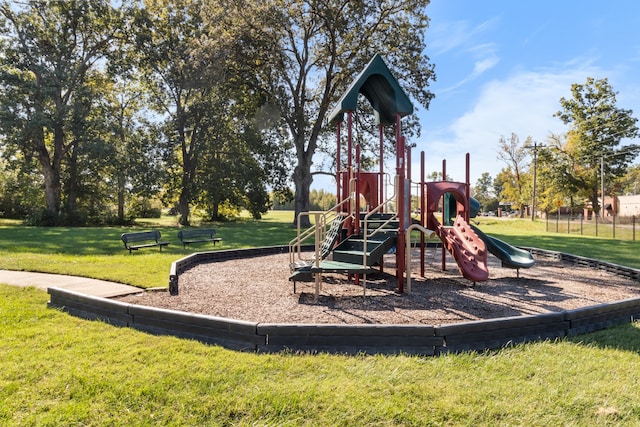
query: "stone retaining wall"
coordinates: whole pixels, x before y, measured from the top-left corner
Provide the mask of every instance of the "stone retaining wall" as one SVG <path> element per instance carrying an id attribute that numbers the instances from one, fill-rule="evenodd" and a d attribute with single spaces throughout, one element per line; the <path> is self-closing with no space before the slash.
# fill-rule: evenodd
<path id="1" fill-rule="evenodd" d="M 49 306 L 59 308 L 79 317 L 102 320 L 115 325 L 126 326 L 155 334 L 176 336 L 219 345 L 236 350 L 265 352 L 292 351 L 340 353 L 351 354 L 411 354 L 430 355 L 500 348 L 511 344 L 572 336 L 634 321 L 640 317 L 640 298 L 626 300 L 577 309 L 534 315 L 493 319 L 438 326 L 418 325 L 388 325 L 372 324 L 360 325 L 338 324 L 275 324 L 259 323 L 202 315 L 124 303 L 104 298 L 89 296 L 58 288 L 49 288 L 50 299 Z M 286 251 L 286 247 L 271 247 L 246 250 L 219 251 L 196 254 L 177 261 L 171 268 L 172 279 L 177 287 L 179 274 L 199 263 L 266 255 Z M 640 278 L 640 270 L 556 252 L 529 249 L 535 254 L 579 263 L 636 279 Z"/>

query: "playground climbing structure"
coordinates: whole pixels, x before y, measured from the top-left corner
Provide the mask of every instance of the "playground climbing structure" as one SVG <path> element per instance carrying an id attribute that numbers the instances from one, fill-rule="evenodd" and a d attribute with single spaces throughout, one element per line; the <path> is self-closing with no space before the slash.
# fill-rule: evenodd
<path id="1" fill-rule="evenodd" d="M 445 258 L 449 253 L 456 262 L 462 275 L 473 283 L 487 280 L 489 276 L 487 266 L 487 248 L 484 241 L 469 224 L 471 209 L 469 174 L 469 155 L 466 156 L 466 182 L 425 182 L 424 152 L 421 153 L 421 173 L 418 196 L 420 209 L 420 219 L 411 217 L 411 147 L 406 146 L 402 130 L 402 118 L 414 112 L 412 104 L 380 56 L 376 55 L 352 83 L 329 116 L 329 123 L 336 127 L 336 192 L 338 204 L 328 212 L 307 212 L 299 215 L 309 215 L 314 226 L 306 230 L 298 229 L 297 237 L 290 243 L 290 278 L 296 291 L 296 282 L 305 281 L 315 282 L 316 298 L 321 288 L 323 273 L 344 273 L 361 285 L 366 294 L 366 276 L 384 267 L 383 256 L 387 253 L 395 253 L 398 293 L 405 293 L 405 278 L 410 293 L 412 232 L 419 232 L 420 274 L 424 276 L 426 240 L 436 235 L 442 242 L 442 269 L 446 268 Z M 361 171 L 360 146 L 353 143 L 353 115 L 356 110 L 359 95 L 363 95 L 373 109 L 379 132 L 379 171 Z M 396 126 L 394 143 L 396 160 L 391 197 L 385 197 L 384 140 L 386 126 Z M 311 255 L 302 249 L 312 242 L 314 250 Z M 446 161 L 443 161 L 442 177 L 446 177 Z M 346 139 L 346 153 L 342 152 L 342 139 Z M 346 138 L 343 134 L 346 125 Z"/>

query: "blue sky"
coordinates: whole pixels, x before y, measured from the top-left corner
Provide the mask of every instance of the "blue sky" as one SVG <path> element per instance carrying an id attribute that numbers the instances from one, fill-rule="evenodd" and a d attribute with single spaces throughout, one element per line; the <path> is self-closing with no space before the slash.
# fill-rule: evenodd
<path id="1" fill-rule="evenodd" d="M 464 153 L 469 152 L 471 156 L 471 185 L 484 172 L 489 172 L 493 178 L 507 165 L 497 158 L 499 137 L 517 134 L 522 142 L 529 136 L 543 144 L 550 133 L 563 134 L 568 128 L 553 114 L 560 109 L 560 97 L 571 98 L 571 83 L 586 83 L 586 77 L 607 78 L 617 94 L 617 107 L 633 110 L 635 117 L 640 117 L 640 2 L 633 0 L 613 0 L 609 2 L 585 0 L 546 0 L 530 1 L 508 0 L 433 0 L 427 8 L 431 21 L 427 37 L 427 54 L 435 65 L 437 81 L 430 86 L 436 96 L 428 111 L 419 111 L 423 132 L 415 152 L 426 151 L 426 172 L 441 170 L 442 159 L 447 158 L 447 173 L 457 180 L 464 180 Z"/>
<path id="2" fill-rule="evenodd" d="M 501 136 L 518 135 L 522 143 L 528 136 L 543 144 L 550 133 L 563 134 L 568 128 L 553 114 L 560 109 L 560 97 L 571 98 L 570 88 L 573 83 L 585 83 L 587 77 L 607 78 L 617 94 L 617 107 L 633 110 L 635 117 L 640 118 L 640 0 L 612 0 L 608 2 L 585 0 L 542 0 L 532 1 L 510 0 L 433 0 L 427 9 L 431 21 L 427 36 L 427 55 L 435 66 L 437 80 L 429 86 L 435 97 L 428 110 L 422 109 L 418 112 L 423 131 L 413 152 L 413 179 L 418 181 L 420 151 L 425 151 L 427 173 L 441 170 L 442 160 L 447 159 L 447 173 L 455 180 L 464 181 L 465 153 L 470 152 L 472 186 L 485 171 L 494 177 L 507 165 L 498 158 L 498 142 Z M 385 169 L 394 173 L 389 163 Z M 334 189 L 332 184 L 323 188 Z"/>

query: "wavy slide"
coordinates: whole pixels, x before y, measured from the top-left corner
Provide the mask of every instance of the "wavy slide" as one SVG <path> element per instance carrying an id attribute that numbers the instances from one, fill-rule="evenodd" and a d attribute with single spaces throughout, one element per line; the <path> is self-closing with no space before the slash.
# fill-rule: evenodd
<path id="1" fill-rule="evenodd" d="M 453 256 L 463 277 L 474 282 L 480 282 L 488 280 L 489 276 L 487 265 L 487 259 L 486 246 L 484 242 L 473 230 L 460 214 L 458 215 L 452 227 L 448 227 L 442 226 L 432 213 L 428 219 L 429 224 L 428 227 L 436 232 L 447 249 Z"/>
<path id="2" fill-rule="evenodd" d="M 488 250 L 501 261 L 503 267 L 516 269 L 523 268 L 531 268 L 535 263 L 533 256 L 528 251 L 517 248 L 501 240 L 488 235 L 483 232 L 472 224 L 471 227 L 476 234 L 484 241 Z"/>

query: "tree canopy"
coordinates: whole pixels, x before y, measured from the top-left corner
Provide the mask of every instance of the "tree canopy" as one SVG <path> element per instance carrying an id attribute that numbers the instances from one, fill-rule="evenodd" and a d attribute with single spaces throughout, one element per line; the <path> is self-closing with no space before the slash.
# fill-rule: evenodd
<path id="1" fill-rule="evenodd" d="M 546 153 L 545 160 L 549 167 L 549 172 L 560 186 L 587 193 L 594 209 L 598 210 L 598 191 L 603 182 L 606 187 L 615 179 L 625 174 L 630 164 L 637 156 L 640 151 L 640 146 L 634 144 L 622 146 L 622 140 L 638 137 L 637 119 L 633 115 L 631 110 L 621 108 L 616 105 L 616 94 L 606 78 L 597 80 L 589 77 L 584 84 L 573 84 L 571 88 L 572 98 L 560 98 L 561 110 L 554 114 L 570 127 L 565 144 L 553 144 L 557 154 Z"/>
<path id="2" fill-rule="evenodd" d="M 426 12 L 427 0 L 338 0 L 325 2 L 281 0 L 256 1 L 252 0 L 225 0 L 220 3 L 224 9 L 228 28 L 236 28 L 241 32 L 235 37 L 243 41 L 241 53 L 246 63 L 254 64 L 256 89 L 268 94 L 283 127 L 281 135 L 282 143 L 294 149 L 295 161 L 292 177 L 295 185 L 295 214 L 309 210 L 309 192 L 312 181 L 312 163 L 325 129 L 325 118 L 337 99 L 355 76 L 376 53 L 381 53 L 414 99 L 427 108 L 433 95 L 428 89 L 430 81 L 435 78 L 433 67 L 425 53 L 425 34 L 429 24 Z"/>
<path id="3" fill-rule="evenodd" d="M 223 23 L 224 10 L 215 2 L 189 1 L 110 2 L 105 0 L 50 2 L 35 0 L 19 4 L 4 2 L 0 5 L 0 56 L 4 59 L 0 71 L 0 152 L 9 164 L 20 163 L 24 168 L 33 167 L 32 157 L 37 160 L 45 191 L 46 209 L 37 222 L 54 224 L 86 222 L 90 212 L 107 212 L 109 204 L 117 205 L 117 221 L 126 221 L 124 210 L 128 198 L 130 207 L 138 195 L 144 199 L 161 196 L 168 205 L 176 204 L 181 224 L 187 224 L 194 205 L 214 219 L 218 217 L 221 205 L 235 209 L 245 208 L 258 217 L 269 208 L 267 185 L 279 191 L 284 187 L 285 151 L 276 137 L 277 128 L 265 112 L 266 97 L 249 82 L 255 69 L 244 65 L 237 39 L 228 37 Z"/>
<path id="4" fill-rule="evenodd" d="M 498 157 L 508 165 L 495 179 L 500 185 L 499 193 L 502 197 L 522 205 L 527 204 L 533 194 L 534 177 L 539 188 L 535 195 L 538 207 L 546 211 L 555 210 L 560 204 L 572 207 L 584 204 L 587 199 L 597 212 L 600 207 L 602 192 L 612 191 L 625 185 L 622 177 L 628 174 L 629 167 L 640 151 L 638 144 L 623 144 L 624 140 L 638 137 L 637 121 L 632 111 L 616 106 L 616 94 L 606 78 L 597 80 L 591 77 L 583 84 L 573 84 L 571 88 L 572 98 L 560 98 L 561 110 L 553 114 L 570 127 L 565 135 L 549 135 L 545 143 L 532 142 L 529 138 L 522 144 L 513 133 L 509 141 L 502 137 L 499 142 L 500 151 Z M 531 153 L 535 158 L 530 162 Z"/>
<path id="5" fill-rule="evenodd" d="M 322 199 L 325 206 L 331 198 L 310 192 L 314 174 L 336 172 L 319 168 L 318 153 L 335 155 L 335 129 L 327 127 L 327 116 L 352 80 L 379 53 L 412 101 L 426 110 L 434 96 L 428 86 L 436 76 L 427 54 L 428 0 L 176 0 L 91 0 L 0 2 L 0 211 L 21 217 L 30 216 L 39 224 L 77 224 L 91 222 L 126 222 L 130 217 L 149 211 L 149 200 L 159 200 L 178 211 L 180 224 L 188 225 L 194 210 L 207 219 L 222 219 L 227 213 L 247 208 L 256 219 L 270 207 L 270 195 L 288 195 L 293 181 L 295 214 L 310 210 L 310 200 Z M 589 78 L 582 84 L 573 84 L 570 98 L 562 98 L 556 116 L 570 127 L 566 135 L 551 135 L 543 145 L 536 145 L 540 207 L 550 208 L 563 196 L 578 204 L 588 198 L 597 210 L 603 191 L 629 191 L 636 181 L 624 178 L 640 147 L 629 142 L 640 134 L 632 111 L 617 106 L 616 94 L 607 79 Z M 478 182 L 475 194 L 489 204 L 500 198 L 524 206 L 531 200 L 533 178 L 531 140 L 512 135 L 498 140 L 499 156 L 507 166 L 493 181 L 486 173 Z M 368 141 L 378 140 L 374 122 L 367 119 L 371 106 L 359 102 L 355 140 L 363 147 L 362 169 L 375 168 L 378 153 L 366 154 Z M 404 119 L 403 127 L 409 142 L 421 132 L 415 114 Z M 387 144 L 392 144 L 396 129 L 388 128 Z"/>
<path id="6" fill-rule="evenodd" d="M 0 7 L 2 43 L 0 47 L 4 65 L 0 69 L 0 131 L 9 150 L 17 150 L 26 158 L 36 157 L 44 180 L 47 217 L 52 224 L 60 223 L 62 213 L 62 180 L 66 172 L 70 187 L 66 194 L 66 215 L 73 215 L 77 185 L 77 155 L 93 137 L 87 130 L 87 116 L 94 101 L 96 86 L 92 82 L 100 79 L 100 62 L 108 60 L 122 27 L 123 14 L 105 0 L 70 0 L 62 2 L 33 1 L 22 4 L 3 2 Z"/>

